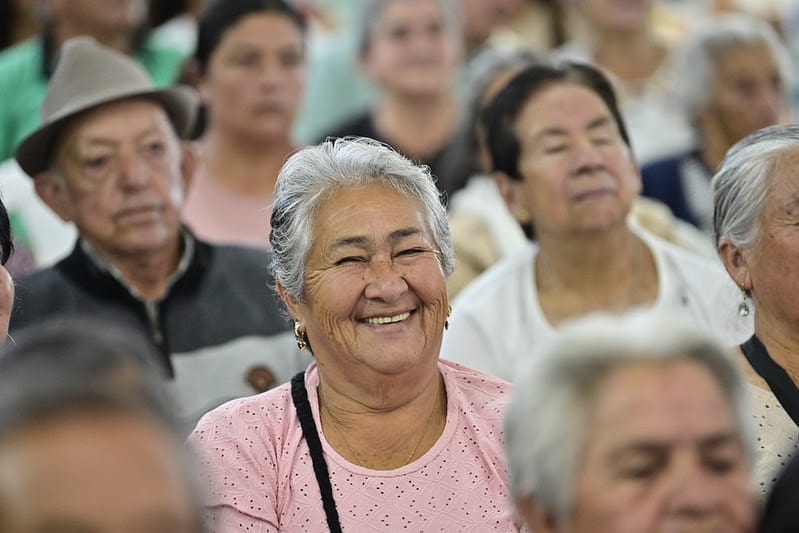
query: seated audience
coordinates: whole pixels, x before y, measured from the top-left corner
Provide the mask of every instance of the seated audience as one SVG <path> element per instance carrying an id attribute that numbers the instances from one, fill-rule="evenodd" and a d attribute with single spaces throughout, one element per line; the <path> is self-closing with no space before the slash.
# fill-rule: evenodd
<path id="1" fill-rule="evenodd" d="M 788 52 L 775 31 L 766 22 L 740 15 L 725 15 L 711 20 L 688 40 L 679 54 L 674 84 L 676 94 L 683 102 L 697 137 L 697 148 L 648 165 L 642 169 L 643 194 L 662 201 L 679 217 L 702 229 L 708 236 L 712 233 L 713 206 L 710 179 L 729 148 L 748 134 L 758 129 L 775 124 L 788 118 L 792 91 L 792 66 Z"/>
<path id="2" fill-rule="evenodd" d="M 145 531 L 152 533 L 199 533 L 203 531 L 201 509 L 193 472 L 153 366 L 154 355 L 136 334 L 100 322 L 68 321 L 38 325 L 16 336 L 16 345 L 7 344 L 0 357 L 0 509 L 0 532 L 83 531 L 108 532 Z"/>
<path id="3" fill-rule="evenodd" d="M 216 0 L 203 14 L 199 24 L 199 40 L 193 63 L 199 75 L 199 89 L 206 110 L 207 127 L 198 147 L 201 159 L 184 207 L 184 219 L 199 237 L 215 241 L 267 247 L 269 232 L 269 208 L 278 171 L 294 148 L 291 138 L 291 128 L 302 97 L 305 73 L 305 20 L 297 10 L 284 0 Z"/>
<path id="4" fill-rule="evenodd" d="M 233 401 L 204 416 L 189 439 L 207 472 L 207 519 L 216 531 L 251 530 L 368 531 L 379 527 L 387 531 L 518 531 L 509 502 L 500 439 L 500 424 L 510 386 L 505 382 L 439 358 L 441 339 L 447 325 L 448 307 L 445 278 L 452 269 L 453 257 L 445 211 L 428 170 L 411 162 L 385 146 L 368 139 L 339 139 L 301 150 L 289 159 L 278 177 L 272 216 L 273 268 L 276 286 L 294 322 L 297 345 L 314 353 L 315 363 L 288 384 L 260 395 Z"/>
<path id="5" fill-rule="evenodd" d="M 430 166 L 433 176 L 439 178 L 438 185 L 441 190 L 449 190 L 446 183 L 441 182 L 441 165 L 443 154 L 455 130 L 458 107 L 455 92 L 455 81 L 462 59 L 462 33 L 456 4 L 451 0 L 363 0 L 358 42 L 359 65 L 362 72 L 376 85 L 378 92 L 375 103 L 369 111 L 334 128 L 326 137 L 364 136 L 385 142 L 414 161 Z"/>
<path id="6" fill-rule="evenodd" d="M 596 311 L 618 312 L 639 306 L 685 314 L 732 345 L 751 335 L 751 317 L 739 317 L 735 311 L 736 290 L 718 264 L 670 244 L 629 220 L 629 211 L 640 190 L 640 179 L 611 85 L 598 70 L 587 65 L 565 63 L 557 66 L 535 65 L 523 69 L 501 90 L 484 113 L 486 136 L 497 183 L 512 213 L 531 223 L 537 240 L 501 262 L 464 289 L 456 299 L 450 329 L 445 336 L 442 356 L 512 381 L 519 361 L 527 359 L 537 346 L 551 338 L 562 321 Z"/>
<path id="7" fill-rule="evenodd" d="M 80 237 L 71 254 L 56 265 L 18 280 L 11 332 L 50 316 L 84 314 L 111 317 L 132 325 L 145 334 L 157 348 L 184 421 L 192 427 L 201 414 L 225 401 L 255 391 L 286 380 L 310 360 L 291 348 L 290 326 L 280 316 L 276 299 L 267 288 L 266 254 L 247 248 L 209 246 L 180 225 L 180 209 L 195 164 L 190 149 L 179 141 L 190 129 L 197 101 L 196 93 L 188 87 L 155 90 L 142 68 L 125 56 L 84 37 L 68 41 L 53 77 L 42 109 L 43 125 L 20 143 L 15 156 L 22 169 L 33 178 L 38 195 L 62 218 L 75 223 Z"/>
<path id="8" fill-rule="evenodd" d="M 578 36 L 575 40 L 552 52 L 554 58 L 593 63 L 609 76 L 617 92 L 621 110 L 628 129 L 632 147 L 638 162 L 642 165 L 687 149 L 693 145 L 693 137 L 689 124 L 669 89 L 675 77 L 671 63 L 670 45 L 653 30 L 653 11 L 656 4 L 655 0 L 628 0 L 624 2 L 613 0 L 583 0 L 572 4 L 576 25 L 583 27 L 574 32 Z"/>
<path id="9" fill-rule="evenodd" d="M 755 503 L 750 478 L 753 443 L 743 380 L 722 347 L 683 316 L 633 313 L 619 317 L 593 316 L 562 327 L 556 340 L 542 351 L 517 382 L 504 426 L 513 500 L 529 528 L 536 533 L 701 532 L 752 533 L 755 527 Z"/>
<path id="10" fill-rule="evenodd" d="M 799 428 L 799 323 L 799 238 L 799 211 L 797 207 L 799 188 L 795 169 L 799 159 L 799 125 L 771 127 L 755 132 L 732 147 L 713 178 L 714 212 L 714 231 L 719 254 L 731 278 L 740 289 L 738 314 L 754 316 L 754 335 L 740 346 L 739 358 L 745 370 L 753 407 L 752 415 L 757 425 L 758 446 L 756 452 L 755 475 L 761 494 L 766 494 L 782 468 L 797 451 Z"/>

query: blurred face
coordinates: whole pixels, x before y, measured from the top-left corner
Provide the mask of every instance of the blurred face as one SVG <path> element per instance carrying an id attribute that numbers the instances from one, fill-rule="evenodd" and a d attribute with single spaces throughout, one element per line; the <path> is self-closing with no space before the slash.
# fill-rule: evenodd
<path id="1" fill-rule="evenodd" d="M 67 126 L 56 157 L 60 173 L 48 172 L 36 179 L 37 193 L 65 220 L 74 222 L 83 238 L 105 257 L 154 253 L 175 247 L 179 241 L 180 211 L 190 172 L 188 156 L 177 140 L 165 112 L 158 104 L 145 100 L 130 100 L 102 106 L 76 118 Z M 181 166 L 185 155 L 186 165 Z"/>
<path id="2" fill-rule="evenodd" d="M 705 132 L 718 135 L 729 147 L 756 130 L 779 123 L 788 106 L 787 88 L 783 86 L 777 64 L 766 44 L 738 46 L 728 50 L 717 58 L 715 76 L 712 92 L 712 98 L 708 107 L 699 117 L 699 122 Z"/>
<path id="3" fill-rule="evenodd" d="M 200 84 L 201 94 L 209 109 L 211 127 L 218 131 L 241 137 L 259 140 L 288 139 L 303 94 L 305 79 L 304 45 L 302 32 L 288 17 L 278 14 L 252 14 L 241 19 L 226 31 L 210 58 L 207 71 Z"/>
<path id="4" fill-rule="evenodd" d="M 186 533 L 199 531 L 196 508 L 189 491 L 186 475 L 181 470 L 177 444 L 153 423 L 130 415 L 102 413 L 80 413 L 50 419 L 14 432 L 0 444 L 0 499 L 3 509 L 0 525 L 2 530 L 26 533 L 79 531 L 99 533 Z"/>
<path id="5" fill-rule="evenodd" d="M 517 181 L 504 178 L 506 184 L 513 189 L 512 197 L 529 216 L 539 236 L 546 234 L 562 236 L 606 231 L 619 224 L 623 224 L 632 202 L 640 190 L 640 178 L 630 153 L 619 132 L 614 118 L 602 99 L 589 89 L 571 83 L 557 83 L 543 89 L 529 99 L 522 109 L 515 126 L 520 145 L 519 170 L 523 180 Z"/>
<path id="6" fill-rule="evenodd" d="M 629 32 L 636 32 L 646 28 L 649 23 L 651 14 L 654 4 L 654 0 L 579 0 L 577 3 L 582 14 L 590 26 L 602 31 Z"/>
<path id="7" fill-rule="evenodd" d="M 464 29 L 465 37 L 470 44 L 478 46 L 488 39 L 494 29 L 507 21 L 520 10 L 523 4 L 523 0 L 460 0 L 460 8 L 464 23 Z"/>
<path id="8" fill-rule="evenodd" d="M 369 49 L 361 56 L 361 65 L 366 74 L 383 89 L 410 97 L 438 96 L 450 92 L 460 61 L 462 44 L 454 29 L 449 27 L 440 3 L 436 0 L 392 0 L 386 3 L 372 32 Z"/>
<path id="9" fill-rule="evenodd" d="M 145 23 L 147 15 L 147 2 L 143 0 L 50 0 L 54 20 L 62 21 L 84 32 L 91 34 L 102 34 L 108 32 L 128 32 L 138 28 Z"/>
<path id="10" fill-rule="evenodd" d="M 577 533 L 657 533 L 749 532 L 754 528 L 754 503 L 750 489 L 749 469 L 732 412 L 717 382 L 705 368 L 694 362 L 683 361 L 664 365 L 635 365 L 615 371 L 600 385 L 588 428 L 589 439 L 579 464 L 572 523 L 558 531 Z"/>
<path id="11" fill-rule="evenodd" d="M 771 175 L 771 186 L 758 221 L 759 229 L 757 238 L 753 246 L 742 251 L 745 271 L 735 278 L 750 288 L 757 307 L 756 319 L 758 329 L 765 325 L 776 326 L 793 333 L 799 325 L 799 311 L 795 304 L 799 295 L 799 181 L 795 169 L 799 162 L 799 148 L 793 148 L 782 156 Z"/>
<path id="12" fill-rule="evenodd" d="M 438 253 L 423 217 L 422 208 L 418 202 L 380 184 L 339 190 L 322 203 L 314 221 L 315 239 L 306 263 L 305 272 L 306 286 L 301 303 L 286 302 L 293 317 L 300 317 L 322 372 L 338 372 L 345 376 L 365 379 L 379 375 L 387 376 L 409 372 L 430 373 L 436 366 L 448 307 L 445 279 L 438 257 Z"/>

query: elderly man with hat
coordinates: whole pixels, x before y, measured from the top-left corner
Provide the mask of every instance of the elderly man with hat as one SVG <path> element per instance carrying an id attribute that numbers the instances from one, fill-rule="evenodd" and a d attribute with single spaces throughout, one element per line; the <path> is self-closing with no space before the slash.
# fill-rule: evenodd
<path id="1" fill-rule="evenodd" d="M 15 156 L 21 168 L 33 178 L 37 194 L 60 218 L 74 223 L 80 237 L 71 254 L 56 265 L 18 280 L 10 332 L 55 314 L 90 314 L 138 326 L 161 352 L 164 367 L 185 423 L 190 425 L 207 410 L 228 399 L 268 388 L 272 383 L 284 381 L 309 363 L 295 348 L 289 324 L 280 316 L 275 296 L 270 293 L 265 252 L 233 246 L 213 246 L 197 239 L 180 223 L 180 211 L 194 165 L 192 151 L 178 140 L 190 130 L 197 103 L 196 93 L 187 86 L 156 90 L 143 70 L 129 58 L 84 37 L 67 41 L 42 106 L 42 125 L 20 143 Z"/>

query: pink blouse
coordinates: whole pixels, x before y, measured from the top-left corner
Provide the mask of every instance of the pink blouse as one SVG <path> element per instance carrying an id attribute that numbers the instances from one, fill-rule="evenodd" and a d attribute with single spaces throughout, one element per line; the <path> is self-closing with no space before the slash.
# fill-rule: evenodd
<path id="1" fill-rule="evenodd" d="M 389 471 L 370 470 L 348 462 L 320 435 L 343 531 L 520 531 L 509 498 L 501 441 L 501 420 L 509 397 L 510 385 L 504 381 L 444 360 L 438 364 L 447 390 L 447 419 L 442 435 L 430 450 L 411 464 Z M 308 449 L 291 398 L 290 383 L 265 393 L 232 401 L 204 415 L 188 441 L 199 456 L 204 470 L 208 527 L 217 532 L 327 531 L 326 520 Z M 313 363 L 304 376 L 315 424 L 320 428 L 317 389 L 319 375 Z"/>

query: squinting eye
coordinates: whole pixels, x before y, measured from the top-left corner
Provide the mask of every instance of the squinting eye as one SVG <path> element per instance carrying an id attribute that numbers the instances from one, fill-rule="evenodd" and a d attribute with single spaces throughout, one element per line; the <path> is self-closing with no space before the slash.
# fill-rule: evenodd
<path id="1" fill-rule="evenodd" d="M 152 142 L 147 145 L 147 151 L 152 154 L 160 154 L 164 152 L 166 148 L 164 142 Z"/>
<path id="2" fill-rule="evenodd" d="M 547 154 L 555 154 L 560 153 L 566 150 L 566 146 L 564 145 L 558 145 L 554 146 L 544 147 L 544 153 Z"/>
<path id="3" fill-rule="evenodd" d="M 90 170 L 100 170 L 104 168 L 109 163 L 110 159 L 105 156 L 101 156 L 103 157 L 98 157 L 84 160 L 83 165 Z"/>
<path id="4" fill-rule="evenodd" d="M 350 256 L 339 259 L 335 263 L 335 265 L 341 265 L 349 263 L 356 263 L 363 262 L 367 261 L 362 257 L 354 256 Z"/>
<path id="5" fill-rule="evenodd" d="M 420 248 L 409 248 L 411 249 L 406 249 L 401 251 L 396 254 L 398 256 L 406 256 L 413 255 L 425 252 L 427 250 Z"/>

